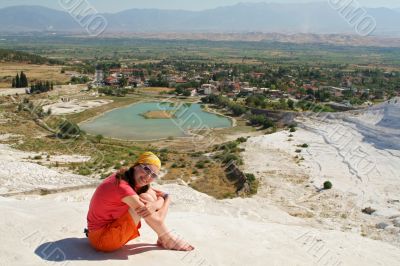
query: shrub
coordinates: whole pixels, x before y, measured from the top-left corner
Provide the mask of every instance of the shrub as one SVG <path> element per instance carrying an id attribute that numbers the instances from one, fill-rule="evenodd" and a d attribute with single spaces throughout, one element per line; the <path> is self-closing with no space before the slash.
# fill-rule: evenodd
<path id="1" fill-rule="evenodd" d="M 168 160 L 168 155 L 166 153 L 162 153 L 158 156 L 159 158 L 162 162 L 167 162 Z"/>
<path id="2" fill-rule="evenodd" d="M 252 195 L 256 194 L 258 190 L 259 185 L 259 181 L 255 178 L 254 174 L 248 173 L 245 174 L 247 182 L 249 186 L 249 194 Z"/>
<path id="3" fill-rule="evenodd" d="M 100 135 L 96 135 L 95 138 L 97 142 L 97 143 L 101 143 L 101 140 L 104 138 L 103 135 L 99 134 Z"/>
<path id="4" fill-rule="evenodd" d="M 290 127 L 289 132 L 294 133 L 292 132 L 296 132 L 296 129 L 295 128 L 291 128 Z"/>
<path id="5" fill-rule="evenodd" d="M 306 144 L 302 144 L 301 147 L 304 148 L 308 148 L 309 146 L 309 145 L 305 143 Z"/>
<path id="6" fill-rule="evenodd" d="M 115 164 L 114 169 L 118 170 L 119 169 L 122 167 L 121 163 L 117 162 L 119 163 Z"/>
<path id="7" fill-rule="evenodd" d="M 179 166 L 175 163 L 174 162 L 171 166 L 171 168 L 177 168 Z"/>
<path id="8" fill-rule="evenodd" d="M 266 117 L 263 115 L 251 115 L 249 118 L 250 124 L 254 126 L 263 125 L 264 125 L 265 121 L 266 121 Z"/>
<path id="9" fill-rule="evenodd" d="M 266 100 L 265 96 L 261 95 L 250 95 L 252 96 L 248 96 L 245 101 L 247 106 L 254 107 L 265 106 L 265 100 Z"/>
<path id="10" fill-rule="evenodd" d="M 222 162 L 226 164 L 232 162 L 232 161 L 237 162 L 241 163 L 240 162 L 240 160 L 237 155 L 229 153 L 228 154 L 224 156 Z"/>
<path id="11" fill-rule="evenodd" d="M 329 181 L 325 181 L 327 182 L 324 182 L 323 186 L 325 190 L 328 190 L 332 188 L 332 183 Z"/>
<path id="12" fill-rule="evenodd" d="M 24 104 L 20 103 L 19 105 L 18 103 L 17 111 L 20 112 L 23 110 L 24 106 Z"/>
<path id="13" fill-rule="evenodd" d="M 288 99 L 287 104 L 289 109 L 293 110 L 294 108 L 294 101 L 290 99 Z"/>
<path id="14" fill-rule="evenodd" d="M 266 119 L 263 123 L 263 127 L 266 129 L 270 128 L 275 126 L 274 122 L 269 119 Z"/>
<path id="15" fill-rule="evenodd" d="M 193 157 L 200 157 L 202 154 L 202 152 L 195 152 L 190 155 Z"/>
<path id="16" fill-rule="evenodd" d="M 247 141 L 247 138 L 243 137 L 239 137 L 236 141 L 240 143 L 243 143 Z"/>
<path id="17" fill-rule="evenodd" d="M 297 153 L 301 153 L 303 151 L 300 149 L 296 149 L 295 153 L 296 152 Z"/>
<path id="18" fill-rule="evenodd" d="M 90 169 L 89 169 L 85 167 L 80 167 L 82 168 L 79 168 L 78 174 L 81 175 L 82 175 L 86 176 L 91 174 L 91 173 Z"/>
<path id="19" fill-rule="evenodd" d="M 247 173 L 245 174 L 247 181 L 251 182 L 254 182 L 256 179 L 254 174 L 250 173 Z"/>
<path id="20" fill-rule="evenodd" d="M 67 120 L 65 120 L 58 125 L 58 130 L 57 137 L 64 139 L 69 138 L 74 138 L 79 137 L 82 132 L 81 131 L 78 125 Z"/>
<path id="21" fill-rule="evenodd" d="M 200 161 L 196 163 L 195 167 L 201 169 L 205 168 L 205 163 L 202 161 Z"/>
<path id="22" fill-rule="evenodd" d="M 246 108 L 238 104 L 235 104 L 231 106 L 231 110 L 232 112 L 235 116 L 239 116 L 245 113 L 246 112 Z"/>
<path id="23" fill-rule="evenodd" d="M 235 151 L 238 145 L 238 142 L 234 141 L 229 142 L 225 143 L 224 144 L 220 146 L 220 150 L 231 151 Z"/>
<path id="24" fill-rule="evenodd" d="M 33 159 L 38 160 L 42 159 L 42 156 L 41 155 L 37 155 L 33 157 Z"/>

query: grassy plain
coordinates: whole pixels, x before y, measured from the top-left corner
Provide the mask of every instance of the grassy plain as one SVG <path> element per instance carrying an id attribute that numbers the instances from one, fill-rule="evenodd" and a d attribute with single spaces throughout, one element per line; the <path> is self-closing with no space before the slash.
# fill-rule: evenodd
<path id="1" fill-rule="evenodd" d="M 255 42 L 237 41 L 182 40 L 165 40 L 134 38 L 106 38 L 100 39 L 63 36 L 40 36 L 23 36 L 8 38 L 0 42 L 0 48 L 16 49 L 55 59 L 65 60 L 67 62 L 93 60 L 106 62 L 118 60 L 126 64 L 138 64 L 148 62 L 158 62 L 162 60 L 198 61 L 206 63 L 213 62 L 245 63 L 254 64 L 264 63 L 286 65 L 298 64 L 315 65 L 344 64 L 352 64 L 385 67 L 400 67 L 400 48 L 389 48 L 362 46 L 352 46 L 321 44 L 300 44 L 264 41 Z"/>
<path id="2" fill-rule="evenodd" d="M 22 71 L 26 74 L 30 82 L 41 81 L 52 81 L 58 84 L 63 84 L 69 82 L 71 77 L 66 74 L 61 73 L 62 66 L 48 65 L 38 65 L 22 63 L 6 62 L 0 62 L 0 88 L 10 88 L 12 79 L 16 76 L 16 74 Z"/>

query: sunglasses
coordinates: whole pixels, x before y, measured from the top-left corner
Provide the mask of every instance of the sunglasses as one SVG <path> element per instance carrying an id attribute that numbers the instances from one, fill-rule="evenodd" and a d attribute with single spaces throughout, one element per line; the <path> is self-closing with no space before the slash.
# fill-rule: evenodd
<path id="1" fill-rule="evenodd" d="M 152 177 L 150 178 L 157 179 L 159 177 L 158 174 L 154 173 L 148 166 L 140 164 L 141 168 L 149 175 Z"/>

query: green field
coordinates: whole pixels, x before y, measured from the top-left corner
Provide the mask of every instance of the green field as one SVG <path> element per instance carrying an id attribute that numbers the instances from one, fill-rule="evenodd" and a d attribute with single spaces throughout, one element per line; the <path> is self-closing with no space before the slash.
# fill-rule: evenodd
<path id="1" fill-rule="evenodd" d="M 68 61 L 79 60 L 89 60 L 106 61 L 117 60 L 128 63 L 138 63 L 168 59 L 205 62 L 252 63 L 264 63 L 285 65 L 300 64 L 312 65 L 347 64 L 388 67 L 400 67 L 400 48 L 387 48 L 352 46 L 344 46 L 321 44 L 299 44 L 268 42 L 213 41 L 203 40 L 165 40 L 130 38 L 87 38 L 77 37 L 36 35 L 38 36 L 1 36 L 0 48 L 9 48 L 36 54 L 54 59 L 60 59 Z"/>

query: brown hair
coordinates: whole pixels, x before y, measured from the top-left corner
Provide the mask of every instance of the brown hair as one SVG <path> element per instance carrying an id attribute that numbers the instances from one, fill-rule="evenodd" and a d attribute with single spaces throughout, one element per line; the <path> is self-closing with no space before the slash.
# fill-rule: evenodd
<path id="1" fill-rule="evenodd" d="M 118 187 L 121 181 L 122 180 L 126 181 L 135 192 L 139 195 L 143 193 L 145 193 L 149 190 L 150 186 L 148 185 L 141 187 L 140 188 L 136 190 L 135 187 L 136 186 L 135 182 L 134 173 L 134 168 L 138 165 L 136 164 L 127 169 L 128 168 L 123 168 L 118 171 L 116 175 L 116 183 Z"/>

